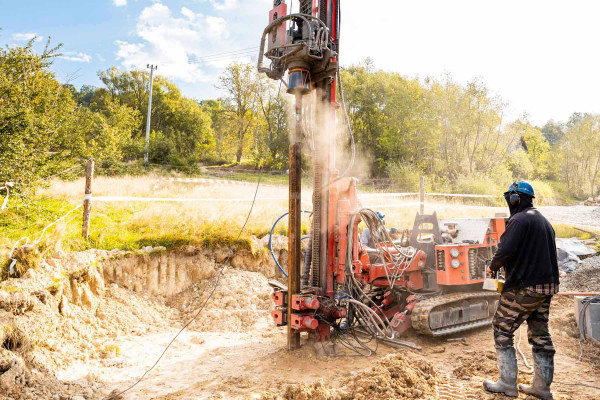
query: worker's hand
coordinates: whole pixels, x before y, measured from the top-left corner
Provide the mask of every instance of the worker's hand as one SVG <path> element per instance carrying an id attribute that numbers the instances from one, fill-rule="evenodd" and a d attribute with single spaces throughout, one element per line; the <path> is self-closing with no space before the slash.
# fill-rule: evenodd
<path id="1" fill-rule="evenodd" d="M 494 274 L 494 273 L 491 268 L 492 267 L 488 267 L 487 270 L 488 277 L 489 276 L 493 276 Z"/>

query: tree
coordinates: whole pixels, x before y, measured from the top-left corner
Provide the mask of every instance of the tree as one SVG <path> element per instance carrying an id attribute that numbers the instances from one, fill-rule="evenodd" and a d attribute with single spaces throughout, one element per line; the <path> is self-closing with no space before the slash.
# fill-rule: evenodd
<path id="1" fill-rule="evenodd" d="M 569 189 L 573 194 L 581 196 L 588 195 L 593 197 L 597 195 L 598 191 L 598 184 L 600 169 L 600 115 L 584 114 L 575 113 L 571 118 L 568 124 L 562 144 L 564 157 L 562 168 L 564 180 L 566 181 Z"/>
<path id="2" fill-rule="evenodd" d="M 163 77 L 157 75 L 154 79 L 151 124 L 151 131 L 161 133 L 152 135 L 154 149 L 158 149 L 153 162 L 170 162 L 178 164 L 192 164 L 200 160 L 211 156 L 215 145 L 212 126 L 211 115 L 196 101 L 183 96 L 177 86 Z M 96 90 L 90 109 L 97 111 L 108 109 L 112 101 L 135 111 L 142 118 L 136 118 L 137 126 L 132 132 L 134 146 L 144 140 L 147 113 L 149 73 L 142 71 L 122 71 L 114 67 L 105 71 L 99 72 L 99 76 L 106 87 Z M 155 141 L 165 141 L 159 144 Z"/>
<path id="3" fill-rule="evenodd" d="M 549 143 L 552 146 L 554 146 L 560 142 L 564 136 L 564 132 L 565 128 L 564 124 L 556 122 L 551 119 L 544 126 L 541 131 L 544 137 Z"/>
<path id="4" fill-rule="evenodd" d="M 264 75 L 259 75 L 256 80 L 257 96 L 256 100 L 259 109 L 257 130 L 255 140 L 256 144 L 254 153 L 256 165 L 263 159 L 268 166 L 281 169 L 288 166 L 288 150 L 289 140 L 288 117 L 290 111 L 286 100 L 281 91 L 281 87 L 276 85 Z"/>
<path id="5" fill-rule="evenodd" d="M 225 95 L 221 101 L 225 107 L 225 114 L 232 124 L 233 129 L 231 139 L 236 149 L 235 154 L 237 164 L 241 164 L 244 149 L 251 143 L 247 141 L 247 133 L 255 121 L 254 111 L 256 106 L 256 73 L 254 67 L 248 64 L 232 63 L 219 78 L 220 83 L 219 88 L 225 91 Z"/>
<path id="6" fill-rule="evenodd" d="M 43 52 L 38 55 L 33 52 L 33 40 L 23 47 L 8 47 L 0 50 L 0 182 L 11 181 L 18 183 L 22 189 L 28 184 L 42 177 L 49 176 L 64 168 L 72 165 L 77 160 L 78 150 L 82 145 L 82 139 L 72 134 L 76 113 L 76 105 L 70 90 L 59 82 L 49 68 L 54 58 L 59 56 L 59 46 L 51 48 L 48 41 Z"/>
<path id="7" fill-rule="evenodd" d="M 102 162 L 111 163 L 121 161 L 125 158 L 131 158 L 139 155 L 140 148 L 136 148 L 132 138 L 132 134 L 136 129 L 139 123 L 141 117 L 137 111 L 125 105 L 121 105 L 117 101 L 109 100 L 106 109 L 101 111 L 96 112 L 84 107 L 79 110 L 79 115 L 77 127 L 85 139 L 85 148 L 81 152 L 86 157 L 93 157 Z"/>

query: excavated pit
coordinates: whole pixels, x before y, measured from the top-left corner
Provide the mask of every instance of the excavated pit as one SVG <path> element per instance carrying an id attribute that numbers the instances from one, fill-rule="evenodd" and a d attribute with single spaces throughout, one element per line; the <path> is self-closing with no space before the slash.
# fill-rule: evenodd
<path id="1" fill-rule="evenodd" d="M 21 276 L 0 282 L 0 400 L 33 399 L 67 400 L 100 399 L 131 386 L 155 361 L 182 326 L 195 316 L 206 301 L 206 307 L 173 344 L 159 364 L 140 384 L 122 396 L 122 400 L 149 399 L 179 400 L 196 399 L 474 399 L 489 398 L 480 386 L 484 378 L 496 378 L 492 331 L 486 328 L 460 334 L 465 340 L 457 343 L 410 334 L 405 338 L 424 348 L 421 352 L 381 346 L 373 357 L 317 357 L 303 336 L 303 348 L 292 353 L 285 350 L 285 328 L 274 327 L 269 315 L 272 305 L 268 278 L 282 278 L 265 248 L 264 240 L 256 240 L 253 250 L 185 248 L 170 252 L 162 248 L 147 248 L 137 252 L 91 250 L 39 259 L 38 264 L 22 265 Z M 572 299 L 558 297 L 551 308 L 551 327 L 557 350 L 557 380 L 600 385 L 599 345 L 589 342 L 582 342 L 583 356 L 578 360 L 580 350 L 574 322 Z M 555 399 L 600 399 L 600 390 L 570 386 L 555 386 Z M 275 238 L 276 253 L 283 265 L 287 262 L 286 238 Z M 207 302 L 222 267 L 220 283 Z M 532 376 L 520 373 L 519 380 L 528 383 Z M 524 339 L 521 349 L 531 358 Z"/>
<path id="2" fill-rule="evenodd" d="M 127 355 L 121 355 L 120 344 L 130 338 L 168 332 L 191 318 L 205 301 L 214 284 L 218 270 L 224 270 L 221 282 L 204 311 L 188 328 L 193 331 L 241 332 L 258 323 L 268 324 L 271 291 L 266 277 L 278 277 L 278 270 L 260 241 L 256 240 L 254 250 L 237 250 L 233 248 L 206 249 L 188 248 L 168 252 L 163 248 L 146 248 L 137 252 L 91 250 L 66 254 L 59 252 L 52 257 L 31 262 L 30 249 L 15 252 L 20 276 L 0 282 L 0 400 L 15 399 L 102 399 L 107 393 L 106 386 L 94 375 L 92 367 L 118 366 Z M 275 239 L 276 255 L 286 264 L 287 254 L 285 237 Z"/>

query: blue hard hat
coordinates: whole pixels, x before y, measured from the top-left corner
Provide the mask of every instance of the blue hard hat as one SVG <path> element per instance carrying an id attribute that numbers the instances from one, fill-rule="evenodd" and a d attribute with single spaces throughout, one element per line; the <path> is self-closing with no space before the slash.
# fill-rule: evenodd
<path id="1" fill-rule="evenodd" d="M 514 181 L 510 186 L 506 193 L 518 192 L 526 194 L 532 197 L 533 198 L 535 198 L 535 195 L 534 190 L 532 186 L 529 182 L 525 181 Z"/>
<path id="2" fill-rule="evenodd" d="M 384 214 L 383 214 L 379 211 L 376 212 L 376 213 L 381 220 L 384 220 L 385 216 Z"/>

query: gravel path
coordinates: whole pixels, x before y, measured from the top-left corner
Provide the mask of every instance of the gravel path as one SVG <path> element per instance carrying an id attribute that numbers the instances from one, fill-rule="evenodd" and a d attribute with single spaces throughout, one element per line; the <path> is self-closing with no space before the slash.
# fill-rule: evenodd
<path id="1" fill-rule="evenodd" d="M 591 229 L 600 230 L 600 207 L 594 207 L 580 205 L 576 206 L 554 206 L 538 207 L 541 213 L 553 223 L 560 223 L 573 225 L 585 229 Z"/>

